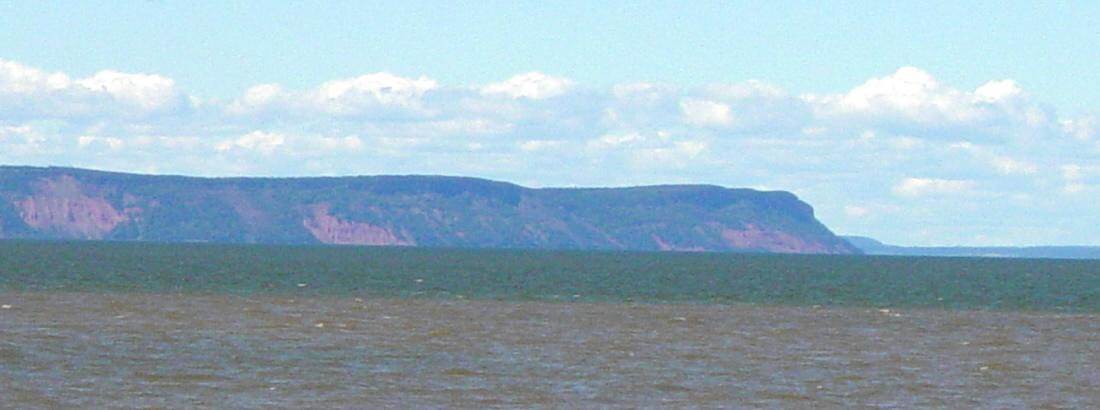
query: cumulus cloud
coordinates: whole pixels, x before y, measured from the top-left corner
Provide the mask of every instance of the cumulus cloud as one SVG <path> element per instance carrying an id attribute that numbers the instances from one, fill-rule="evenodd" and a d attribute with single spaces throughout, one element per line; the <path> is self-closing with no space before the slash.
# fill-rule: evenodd
<path id="1" fill-rule="evenodd" d="M 78 137 L 77 142 L 80 147 L 87 147 L 101 145 L 113 150 L 121 149 L 126 144 L 122 139 L 114 137 L 102 137 L 85 135 Z"/>
<path id="2" fill-rule="evenodd" d="M 916 197 L 957 194 L 971 191 L 975 185 L 974 181 L 965 180 L 922 178 L 909 177 L 902 180 L 895 185 L 892 190 L 895 195 L 912 198 Z"/>
<path id="3" fill-rule="evenodd" d="M 284 104 L 288 103 L 291 96 L 278 84 L 261 84 L 249 88 L 240 98 L 230 104 L 228 108 L 229 112 L 233 114 L 247 114 L 280 104 Z"/>
<path id="4" fill-rule="evenodd" d="M 67 75 L 60 73 L 49 73 L 11 61 L 0 59 L 0 93 L 7 94 L 19 94 L 28 95 L 43 92 L 59 91 L 70 87 L 72 82 Z"/>
<path id="5" fill-rule="evenodd" d="M 524 98 L 536 100 L 556 97 L 564 94 L 574 85 L 573 81 L 567 78 L 552 76 L 539 72 L 530 72 L 512 77 L 506 81 L 489 84 L 481 88 L 481 93 L 489 96 L 496 95 L 505 96 L 515 99 Z"/>
<path id="6" fill-rule="evenodd" d="M 0 112 L 6 119 L 17 118 L 30 119 L 51 118 L 68 119 L 94 117 L 142 117 L 154 114 L 170 114 L 185 111 L 194 105 L 194 101 L 178 89 L 172 79 L 158 75 L 126 73 L 110 70 L 101 71 L 90 77 L 74 80 L 64 73 L 51 73 L 10 61 L 0 60 Z"/>
<path id="7" fill-rule="evenodd" d="M 150 112 L 173 107 L 184 102 L 181 94 L 176 88 L 174 80 L 159 75 L 133 74 L 124 73 L 110 70 L 97 72 L 91 77 L 76 81 L 75 84 L 86 88 L 94 93 L 103 93 L 111 96 L 115 101 L 132 106 L 143 112 Z"/>
<path id="8" fill-rule="evenodd" d="M 237 174 L 298 175 L 345 173 L 464 173 L 539 185 L 623 185 L 647 183 L 698 182 L 792 190 L 811 202 L 829 226 L 880 229 L 873 222 L 888 214 L 900 224 L 973 210 L 975 197 L 997 197 L 1024 210 L 1051 198 L 1080 201 L 1082 209 L 1091 209 L 1100 186 L 1100 173 L 1093 164 L 1100 149 L 1100 121 L 1095 114 L 1066 117 L 1036 100 L 1021 82 L 999 78 L 969 90 L 956 88 L 920 68 L 904 67 L 833 93 L 800 94 L 757 80 L 693 86 L 656 83 L 630 83 L 588 88 L 567 78 L 531 71 L 484 85 L 444 84 L 426 76 L 371 71 L 298 89 L 274 83 L 253 85 L 225 102 L 190 94 L 173 79 L 157 74 L 103 70 L 83 79 L 0 59 L 0 164 L 82 165 L 125 171 L 157 171 L 211 175 Z"/>
<path id="9" fill-rule="evenodd" d="M 337 114 L 353 114 L 381 106 L 393 106 L 419 110 L 421 106 L 420 98 L 427 92 L 437 88 L 438 84 L 435 80 L 422 76 L 415 79 L 402 77 L 383 72 L 365 75 L 353 78 L 331 81 L 323 84 L 313 91 L 309 96 L 317 106 L 330 113 Z"/>
<path id="10" fill-rule="evenodd" d="M 828 95 L 807 95 L 802 98 L 813 106 L 817 119 L 841 127 L 867 128 L 906 133 L 919 133 L 929 137 L 956 138 L 960 136 L 998 140 L 1049 133 L 1055 126 L 1051 113 L 1035 102 L 1012 80 L 997 80 L 988 82 L 973 91 L 964 91 L 943 84 L 928 73 L 915 67 L 904 67 L 889 75 L 871 79 L 845 93 Z"/>
<path id="11" fill-rule="evenodd" d="M 691 96 L 683 98 L 680 102 L 680 109 L 685 123 L 696 127 L 713 128 L 735 134 L 785 134 L 795 133 L 809 124 L 811 112 L 806 102 L 790 95 L 781 88 L 754 80 L 745 83 L 709 85 L 693 92 Z"/>
<path id="12" fill-rule="evenodd" d="M 223 141 L 215 145 L 215 149 L 220 152 L 225 152 L 239 150 L 257 151 L 262 153 L 269 154 L 286 143 L 286 136 L 279 134 L 260 131 L 254 131 L 236 138 Z"/>
<path id="13" fill-rule="evenodd" d="M 687 123 L 692 125 L 705 127 L 712 126 L 718 127 L 731 125 L 734 121 L 733 116 L 733 110 L 729 105 L 712 101 L 689 98 L 681 101 L 680 106 L 682 112 Z"/>
<path id="14" fill-rule="evenodd" d="M 431 115 L 431 110 L 427 109 L 423 100 L 426 94 L 440 87 L 436 81 L 425 76 L 416 78 L 404 77 L 384 72 L 378 72 L 355 77 L 328 81 L 312 89 L 294 92 L 285 90 L 280 84 L 262 84 L 251 87 L 240 97 L 224 108 L 231 115 L 262 115 L 266 114 L 286 116 L 300 120 L 328 116 L 334 118 L 355 117 L 374 120 L 424 118 Z"/>
<path id="15" fill-rule="evenodd" d="M 974 114 L 965 108 L 963 93 L 943 86 L 928 73 L 913 67 L 904 67 L 892 74 L 884 77 L 872 79 L 844 94 L 819 97 L 809 96 L 808 99 L 816 104 L 821 115 L 826 116 L 860 115 L 865 116 L 896 116 L 925 122 L 960 119 Z"/>

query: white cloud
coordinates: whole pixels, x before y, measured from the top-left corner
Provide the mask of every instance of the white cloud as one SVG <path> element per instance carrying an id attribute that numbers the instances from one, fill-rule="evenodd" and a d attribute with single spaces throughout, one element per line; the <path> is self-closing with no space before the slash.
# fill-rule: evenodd
<path id="1" fill-rule="evenodd" d="M 615 149 L 621 146 L 634 144 L 645 141 L 647 139 L 638 132 L 629 132 L 631 133 L 619 134 L 607 134 L 588 141 L 587 145 L 590 149 L 599 150 Z"/>
<path id="2" fill-rule="evenodd" d="M 16 126 L 0 126 L 0 161 L 6 156 L 15 156 L 12 158 L 18 158 L 22 155 L 31 154 L 38 154 L 47 152 L 49 147 L 47 136 L 42 134 L 39 130 L 27 125 L 20 125 Z"/>
<path id="3" fill-rule="evenodd" d="M 680 90 L 670 85 L 647 83 L 631 83 L 612 86 L 610 100 L 603 109 L 603 123 L 614 129 L 647 129 L 664 127 L 682 122 L 681 94 Z"/>
<path id="4" fill-rule="evenodd" d="M 1093 115 L 1074 119 L 1069 119 L 1061 121 L 1062 131 L 1076 139 L 1083 141 L 1095 139 L 1100 132 L 1100 117 Z"/>
<path id="5" fill-rule="evenodd" d="M 91 77 L 76 81 L 76 84 L 89 90 L 94 93 L 104 93 L 109 95 L 115 100 L 137 108 L 145 112 L 151 112 L 173 107 L 183 103 L 182 95 L 176 88 L 173 80 L 159 75 L 133 74 L 124 73 L 111 70 L 105 70 L 97 73 Z"/>
<path id="6" fill-rule="evenodd" d="M 635 83 L 619 84 L 612 86 L 612 94 L 616 99 L 647 103 L 657 102 L 676 91 L 674 87 L 660 84 L 648 83 Z"/>
<path id="7" fill-rule="evenodd" d="M 874 114 L 896 114 L 919 121 L 954 120 L 961 120 L 973 117 L 976 113 L 967 107 L 965 94 L 959 91 L 942 85 L 928 73 L 913 67 L 904 67 L 889 76 L 872 79 L 845 94 L 835 97 L 835 107 L 830 107 L 842 112 Z"/>
<path id="8" fill-rule="evenodd" d="M 926 178 L 915 178 L 911 177 L 904 179 L 896 184 L 892 190 L 895 195 L 906 197 L 918 197 L 934 195 L 944 195 L 964 193 L 974 189 L 975 182 L 967 180 L 940 179 Z"/>
<path id="9" fill-rule="evenodd" d="M 708 147 L 706 142 L 694 140 L 685 140 L 670 143 L 655 147 L 639 149 L 633 152 L 633 158 L 635 166 L 640 166 L 646 168 L 670 165 L 680 167 L 687 165 L 701 155 Z"/>
<path id="10" fill-rule="evenodd" d="M 1087 191 L 1094 191 L 1100 184 L 1100 166 L 1093 165 L 1085 166 L 1077 164 L 1067 164 L 1060 167 L 1062 182 L 1063 180 L 1062 192 L 1069 194 L 1078 194 Z"/>
<path id="11" fill-rule="evenodd" d="M 820 97 L 808 96 L 809 99 L 817 104 L 824 115 L 895 115 L 924 122 L 929 121 L 965 118 L 974 115 L 961 104 L 964 97 L 961 92 L 943 86 L 928 73 L 913 67 L 903 67 L 892 74 L 884 77 L 872 79 L 844 94 Z"/>
<path id="12" fill-rule="evenodd" d="M 690 98 L 681 101 L 680 106 L 682 112 L 687 123 L 692 125 L 704 127 L 717 126 L 727 126 L 733 124 L 733 118 L 732 109 L 729 105 L 712 101 L 695 99 Z"/>
<path id="13" fill-rule="evenodd" d="M 974 99 L 978 102 L 993 104 L 999 104 L 1010 103 L 1025 97 L 1023 91 L 1013 80 L 994 80 L 986 83 L 976 89 L 974 93 Z"/>
<path id="14" fill-rule="evenodd" d="M 31 127 L 26 125 L 20 126 L 0 126 L 0 143 L 8 139 L 13 139 L 17 136 L 24 136 L 31 133 L 32 131 Z"/>
<path id="15" fill-rule="evenodd" d="M 440 88 L 436 81 L 424 76 L 416 78 L 403 77 L 384 72 L 379 72 L 348 78 L 328 81 L 312 89 L 296 92 L 288 91 L 278 84 L 262 84 L 249 88 L 241 97 L 224 107 L 227 113 L 234 115 L 273 113 L 279 116 L 304 119 L 329 117 L 333 118 L 358 117 L 366 119 L 409 118 L 423 118 L 431 115 L 430 110 L 426 109 L 423 99 L 426 94 Z"/>
<path id="16" fill-rule="evenodd" d="M 996 170 L 1002 174 L 1009 175 L 1017 174 L 1030 175 L 1034 174 L 1038 172 L 1038 166 L 1032 163 L 1015 159 L 1005 156 L 991 156 L 989 160 Z"/>
<path id="17" fill-rule="evenodd" d="M 350 135 L 352 136 L 338 137 L 318 137 L 316 140 L 316 146 L 323 151 L 360 151 L 363 147 L 363 142 L 358 136 Z"/>
<path id="18" fill-rule="evenodd" d="M 698 127 L 718 129 L 724 133 L 740 135 L 751 134 L 776 135 L 800 133 L 804 129 L 813 127 L 810 109 L 806 102 L 789 95 L 781 88 L 759 81 L 751 80 L 742 83 L 734 84 L 716 84 L 702 87 L 680 101 L 680 109 L 685 123 Z"/>
<path id="19" fill-rule="evenodd" d="M 286 96 L 285 92 L 281 86 L 277 84 L 261 84 L 249 88 L 242 99 L 243 102 L 253 106 L 263 105 L 275 100 Z"/>
<path id="20" fill-rule="evenodd" d="M 175 86 L 174 80 L 158 75 L 125 73 L 111 70 L 101 71 L 88 78 L 74 80 L 62 73 L 49 73 L 11 61 L 0 60 L 0 114 L 19 118 L 50 118 L 73 119 L 95 116 L 108 118 L 113 117 L 142 117 L 153 114 L 178 113 L 192 107 L 195 99 L 186 95 Z"/>
<path id="21" fill-rule="evenodd" d="M 423 76 L 415 79 L 397 76 L 389 73 L 381 72 L 352 78 L 332 81 L 324 83 L 311 93 L 312 101 L 326 111 L 336 114 L 353 114 L 364 108 L 370 108 L 376 104 L 412 108 L 417 108 L 421 105 L 419 99 L 427 92 L 435 89 L 439 86 L 436 81 Z"/>
<path id="22" fill-rule="evenodd" d="M 519 144 L 520 149 L 525 152 L 531 152 L 551 150 L 562 146 L 565 142 L 560 140 L 527 140 L 529 141 L 524 141 Z"/>
<path id="23" fill-rule="evenodd" d="M 784 99 L 789 97 L 785 91 L 780 87 L 757 80 L 750 80 L 742 83 L 732 84 L 714 84 L 703 87 L 703 93 L 707 95 L 725 100 L 756 100 L 760 99 L 767 100 L 777 100 Z"/>
<path id="24" fill-rule="evenodd" d="M 478 118 L 471 118 L 467 119 L 453 119 L 423 122 L 419 128 L 418 132 L 435 135 L 475 135 L 508 133 L 514 130 L 514 125 L 506 122 L 502 122 L 490 119 Z"/>
<path id="25" fill-rule="evenodd" d="M 95 145 L 101 145 L 113 150 L 121 149 L 126 144 L 122 139 L 114 137 L 106 137 L 88 136 L 86 135 L 78 137 L 78 145 L 81 147 L 87 147 Z"/>
<path id="26" fill-rule="evenodd" d="M 482 95 L 503 95 L 514 99 L 525 98 L 535 100 L 551 98 L 565 94 L 574 85 L 573 81 L 567 78 L 547 75 L 540 72 L 531 72 L 517 75 L 505 81 L 487 85 L 481 88 Z"/>
<path id="27" fill-rule="evenodd" d="M 231 113 L 236 114 L 242 114 L 251 112 L 278 104 L 285 104 L 290 95 L 278 84 L 261 84 L 249 88 L 241 98 L 231 103 L 228 108 Z"/>
<path id="28" fill-rule="evenodd" d="M 254 131 L 237 138 L 223 141 L 215 145 L 215 149 L 220 152 L 225 152 L 238 150 L 257 151 L 265 154 L 269 154 L 286 143 L 286 137 L 282 134 L 259 131 Z"/>
<path id="29" fill-rule="evenodd" d="M 71 81 L 68 76 L 62 73 L 49 73 L 11 61 L 0 59 L 0 93 L 7 94 L 31 94 L 63 90 L 71 86 Z"/>
<path id="30" fill-rule="evenodd" d="M 1056 131 L 1051 112 L 1034 102 L 1013 80 L 993 80 L 969 92 L 944 85 L 927 72 L 913 67 L 903 67 L 891 75 L 871 79 L 843 94 L 821 95 L 804 95 L 803 100 L 812 105 L 818 120 L 844 127 L 879 129 L 886 131 L 904 133 L 919 133 L 926 137 L 984 139 L 1003 141 L 1021 137 L 1049 134 Z"/>
<path id="31" fill-rule="evenodd" d="M 997 154 L 986 148 L 966 142 L 952 144 L 950 147 L 964 151 L 976 158 L 987 163 L 997 172 L 1004 175 L 1032 175 L 1037 173 L 1039 169 L 1037 165 L 1028 161 L 1020 160 L 1007 156 Z"/>
<path id="32" fill-rule="evenodd" d="M 463 173 L 542 185 L 702 182 L 792 190 L 819 207 L 827 223 L 880 229 L 871 223 L 888 214 L 899 221 L 960 215 L 980 216 L 974 198 L 997 197 L 1001 213 L 1031 208 L 1046 200 L 1080 201 L 1078 214 L 1087 213 L 1100 189 L 1100 172 L 1092 165 L 1100 151 L 1100 123 L 1095 116 L 1064 117 L 1034 99 L 1021 82 L 997 79 L 968 90 L 945 84 L 924 70 L 908 67 L 831 94 L 799 95 L 761 81 L 691 86 L 650 83 L 631 83 L 600 87 L 582 87 L 569 79 L 532 71 L 491 85 L 441 84 L 431 78 L 372 72 L 297 89 L 275 84 L 257 84 L 230 101 L 197 98 L 166 76 L 104 70 L 84 79 L 0 59 L 0 164 L 72 164 L 126 171 L 155 169 L 197 174 L 313 175 L 319 173 Z M 1035 212 L 1035 220 L 1055 218 L 1055 211 Z M 937 201 L 912 201 L 922 197 L 937 197 Z"/>

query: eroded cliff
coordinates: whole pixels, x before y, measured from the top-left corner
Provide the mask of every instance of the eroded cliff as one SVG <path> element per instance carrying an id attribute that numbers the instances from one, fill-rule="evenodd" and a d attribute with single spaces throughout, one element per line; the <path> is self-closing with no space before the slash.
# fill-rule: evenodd
<path id="1" fill-rule="evenodd" d="M 365 245 L 382 245 L 405 246 L 415 245 L 415 241 L 405 233 L 395 234 L 392 229 L 373 225 L 369 223 L 343 220 L 329 214 L 329 204 L 317 204 L 310 207 L 312 213 L 301 222 L 310 232 L 315 239 L 326 244 Z"/>
<path id="2" fill-rule="evenodd" d="M 47 232 L 54 232 L 63 237 L 86 239 L 102 239 L 120 224 L 129 220 L 128 216 L 114 207 L 104 197 L 86 195 L 80 183 L 70 175 L 61 175 L 52 177 L 45 177 L 31 183 L 33 190 L 31 194 L 13 202 L 23 222 L 32 229 Z"/>
<path id="3" fill-rule="evenodd" d="M 63 168 L 0 167 L 0 238 L 36 238 L 222 242 L 241 243 L 313 243 L 359 245 L 694 251 L 742 251 L 796 253 L 852 253 L 859 252 L 815 220 L 812 208 L 789 193 L 690 185 L 591 189 L 531 189 L 505 183 L 469 178 L 424 176 L 399 176 L 271 179 L 267 178 L 199 178 L 122 174 Z"/>

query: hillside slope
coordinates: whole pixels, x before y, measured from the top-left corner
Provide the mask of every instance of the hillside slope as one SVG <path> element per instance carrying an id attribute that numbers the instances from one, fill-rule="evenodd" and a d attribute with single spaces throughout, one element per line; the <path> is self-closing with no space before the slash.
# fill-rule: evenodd
<path id="1" fill-rule="evenodd" d="M 179 242 L 186 241 L 241 243 L 338 244 L 459 247 L 781 252 L 788 253 L 859 253 L 815 219 L 812 208 L 787 192 L 766 192 L 701 185 L 677 185 L 624 188 L 532 189 L 511 184 L 472 178 L 429 176 L 392 176 L 297 178 L 203 178 L 125 174 L 65 168 L 0 167 L 0 238 L 119 240 Z"/>

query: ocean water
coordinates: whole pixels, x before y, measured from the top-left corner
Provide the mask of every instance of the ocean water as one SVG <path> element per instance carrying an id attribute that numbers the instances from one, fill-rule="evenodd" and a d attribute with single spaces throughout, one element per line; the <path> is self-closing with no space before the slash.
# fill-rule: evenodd
<path id="1" fill-rule="evenodd" d="M 0 406 L 23 408 L 113 408 L 152 407 L 224 408 L 547 407 L 885 407 L 1100 408 L 1100 270 L 1095 262 L 963 259 L 442 250 L 414 249 L 0 242 Z"/>

